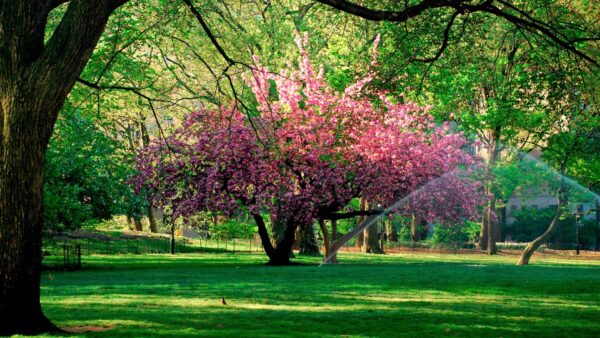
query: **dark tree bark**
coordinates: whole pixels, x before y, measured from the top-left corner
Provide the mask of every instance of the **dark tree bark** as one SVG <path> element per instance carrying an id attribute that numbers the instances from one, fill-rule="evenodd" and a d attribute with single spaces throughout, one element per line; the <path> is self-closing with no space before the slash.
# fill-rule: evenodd
<path id="1" fill-rule="evenodd" d="M 317 240 L 313 224 L 308 224 L 303 227 L 299 227 L 300 229 L 300 248 L 299 253 L 303 255 L 314 256 L 319 256 L 320 254 L 319 246 Z"/>
<path id="2" fill-rule="evenodd" d="M 45 45 L 44 38 L 48 13 L 59 1 L 10 1 L 0 0 L 0 331 L 0 335 L 25 334 L 35 334 L 58 330 L 43 314 L 40 303 L 41 235 L 42 219 L 42 190 L 44 155 L 58 114 L 67 96 L 88 60 L 104 28 L 110 14 L 126 0 L 101 0 L 95 1 L 71 0 L 62 20 Z"/>
<path id="3" fill-rule="evenodd" d="M 134 217 L 134 220 L 135 230 L 140 232 L 143 231 L 143 226 L 140 218 L 136 217 Z"/>
<path id="4" fill-rule="evenodd" d="M 257 226 L 259 235 L 265 252 L 269 258 L 267 265 L 290 265 L 294 264 L 290 260 L 290 252 L 294 243 L 296 227 L 298 226 L 291 222 L 286 223 L 286 226 L 275 247 L 272 243 L 267 228 L 261 215 L 257 214 L 252 214 L 253 218 Z"/>
<path id="5" fill-rule="evenodd" d="M 283 241 L 285 237 L 288 226 L 288 221 L 279 219 L 276 220 L 272 219 L 271 238 L 272 244 L 275 248 L 279 247 L 279 243 Z M 294 231 L 292 244 L 289 249 L 288 256 L 291 258 L 295 258 L 293 247 L 296 242 L 296 234 L 297 228 L 295 226 Z"/>

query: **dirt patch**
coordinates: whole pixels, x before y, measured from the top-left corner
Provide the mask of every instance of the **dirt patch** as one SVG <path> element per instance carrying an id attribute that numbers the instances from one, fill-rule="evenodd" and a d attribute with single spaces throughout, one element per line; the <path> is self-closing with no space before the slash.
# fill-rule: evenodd
<path id="1" fill-rule="evenodd" d="M 110 324 L 112 325 L 104 326 L 93 326 L 89 325 L 83 326 L 77 326 L 65 327 L 61 329 L 65 331 L 72 333 L 77 333 L 98 332 L 103 332 L 111 330 L 115 328 L 115 324 Z"/>

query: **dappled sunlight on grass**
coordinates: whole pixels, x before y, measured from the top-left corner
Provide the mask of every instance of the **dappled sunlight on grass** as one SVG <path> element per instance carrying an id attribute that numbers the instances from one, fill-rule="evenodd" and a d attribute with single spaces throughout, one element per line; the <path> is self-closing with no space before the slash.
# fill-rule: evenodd
<path id="1" fill-rule="evenodd" d="M 319 258 L 301 257 L 301 266 L 279 267 L 264 266 L 265 257 L 261 255 L 190 254 L 172 257 L 157 255 L 85 256 L 84 269 L 76 272 L 46 272 L 43 277 L 42 300 L 45 312 L 60 326 L 116 326 L 107 332 L 87 332 L 89 336 L 276 336 L 315 337 L 347 335 L 352 336 L 412 336 L 417 335 L 492 336 L 559 336 L 567 330 L 572 335 L 591 336 L 600 331 L 600 266 L 595 262 L 541 259 L 532 266 L 518 267 L 513 264 L 514 257 L 491 257 L 472 255 L 415 255 L 407 254 L 378 256 L 354 254 L 340 254 L 341 264 L 318 267 Z M 227 298 L 228 306 L 221 306 L 220 296 Z"/>

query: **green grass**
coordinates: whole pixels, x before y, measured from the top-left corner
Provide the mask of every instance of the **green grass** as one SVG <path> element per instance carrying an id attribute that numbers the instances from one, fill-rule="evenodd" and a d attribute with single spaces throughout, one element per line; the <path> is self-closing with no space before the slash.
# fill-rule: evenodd
<path id="1" fill-rule="evenodd" d="M 264 267 L 265 257 L 257 254 L 188 254 L 172 257 L 165 255 L 121 255 L 84 257 L 84 269 L 76 272 L 45 272 L 42 279 L 42 302 L 45 313 L 60 327 L 116 325 L 112 330 L 85 334 L 89 336 L 222 336 L 245 337 L 287 336 L 300 337 L 352 336 L 356 337 L 426 336 L 486 337 L 539 336 L 558 337 L 600 337 L 600 261 L 536 259 L 531 266 L 519 267 L 514 265 L 515 257 L 492 257 L 469 255 L 393 255 L 377 256 L 350 254 L 341 254 L 342 264 L 318 267 L 316 258 L 301 258 L 303 266 L 281 267 Z M 225 307 L 220 304 L 222 294 L 230 304 Z"/>

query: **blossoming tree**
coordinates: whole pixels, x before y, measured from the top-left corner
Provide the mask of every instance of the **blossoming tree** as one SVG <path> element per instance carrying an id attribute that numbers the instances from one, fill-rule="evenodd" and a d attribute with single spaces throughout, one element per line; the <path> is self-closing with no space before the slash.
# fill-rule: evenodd
<path id="1" fill-rule="evenodd" d="M 426 219 L 464 219 L 476 214 L 480 198 L 478 184 L 458 175 L 449 174 L 459 166 L 472 164 L 472 158 L 461 149 L 466 142 L 460 133 L 451 133 L 449 124 L 436 125 L 427 108 L 411 103 L 397 102 L 387 97 L 384 92 L 366 91 L 365 87 L 374 77 L 373 71 L 341 93 L 332 90 L 324 81 L 323 67 L 315 73 L 306 50 L 307 38 L 296 37 L 300 53 L 299 70 L 277 73 L 270 72 L 255 58 L 256 65 L 247 82 L 254 92 L 257 102 L 256 112 L 251 114 L 241 112 L 234 107 L 200 111 L 188 116 L 181 127 L 165 140 L 156 140 L 139 156 L 137 166 L 140 172 L 134 181 L 138 189 L 148 189 L 152 205 L 171 205 L 175 216 L 190 215 L 202 210 L 214 211 L 229 215 L 245 210 L 253 217 L 270 264 L 290 264 L 289 255 L 297 228 L 309 226 L 317 219 L 337 219 L 376 214 L 378 210 L 348 210 L 349 201 L 361 196 L 376 204 L 386 206 L 404 197 L 431 181 L 444 175 L 452 177 L 452 190 L 434 189 L 428 194 L 430 198 L 414 197 L 410 205 Z M 270 214 L 272 223 L 281 225 L 282 232 L 275 244 L 271 243 L 264 214 Z M 377 67 L 377 37 L 374 48 L 373 69 Z M 458 205 L 444 207 L 444 201 Z"/>

